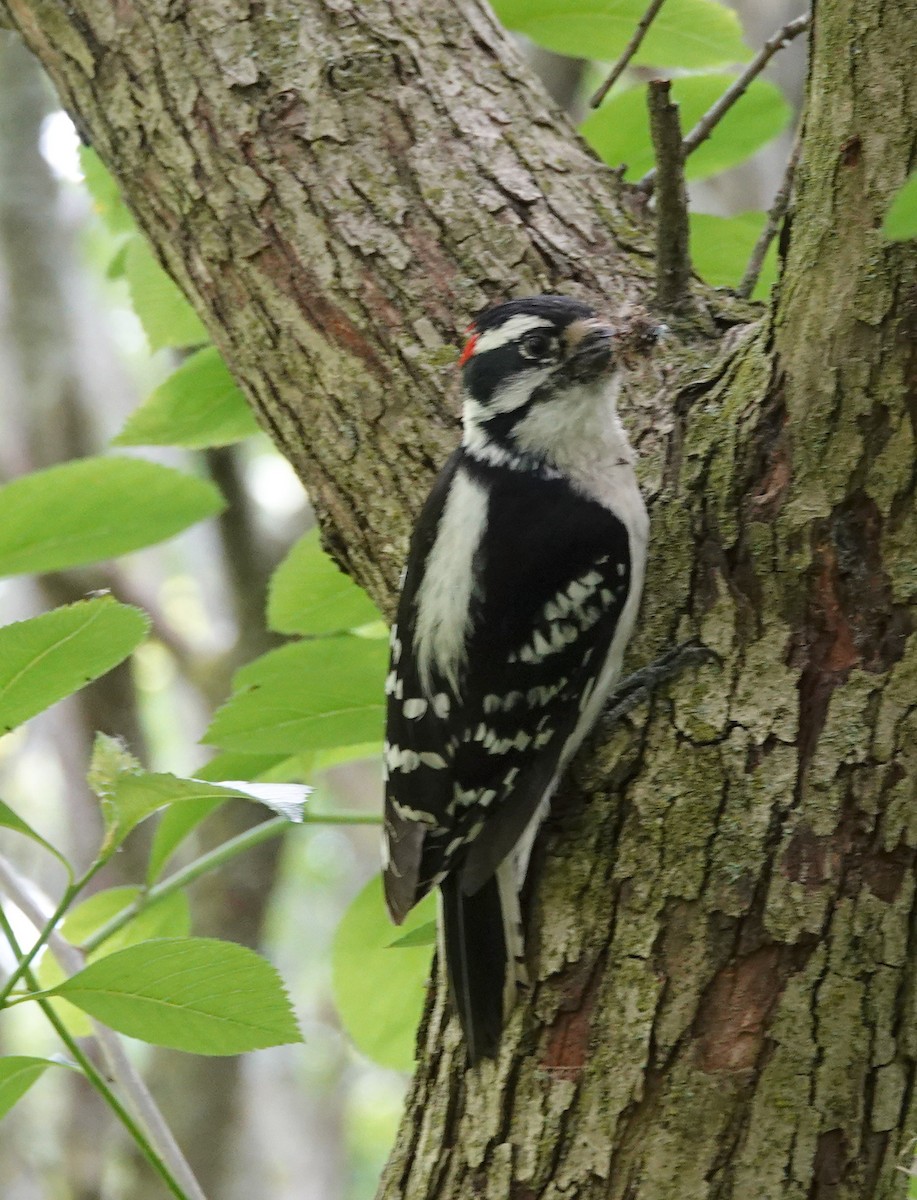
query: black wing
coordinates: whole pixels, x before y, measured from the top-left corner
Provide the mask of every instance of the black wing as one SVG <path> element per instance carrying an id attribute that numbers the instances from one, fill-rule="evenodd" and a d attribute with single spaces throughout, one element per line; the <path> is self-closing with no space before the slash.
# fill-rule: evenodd
<path id="1" fill-rule="evenodd" d="M 577 729 L 592 686 L 606 658 L 630 585 L 630 558 L 627 531 L 604 506 L 576 493 L 566 481 L 483 465 L 459 452 L 451 459 L 433 491 L 416 530 L 397 619 L 392 675 L 397 690 L 389 695 L 387 733 L 389 743 L 419 756 L 408 772 L 390 764 L 386 789 L 386 833 L 390 857 L 385 890 L 394 919 L 399 920 L 443 876 L 458 871 L 463 893 L 472 894 L 488 880 L 522 834 L 557 771 L 566 744 Z M 418 708 L 405 702 L 422 694 L 415 670 L 413 636 L 417 592 L 453 475 L 462 468 L 484 485 L 490 496 L 487 525 L 474 561 L 474 609 L 465 665 L 456 695 L 442 677 L 434 676 L 431 693 L 449 698 L 437 706 L 428 701 L 422 716 L 408 716 Z"/>

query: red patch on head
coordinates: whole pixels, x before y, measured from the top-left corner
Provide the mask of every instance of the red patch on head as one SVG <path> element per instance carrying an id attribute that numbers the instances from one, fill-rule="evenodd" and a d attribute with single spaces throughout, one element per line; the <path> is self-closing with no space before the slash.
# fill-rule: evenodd
<path id="1" fill-rule="evenodd" d="M 473 355 L 478 339 L 478 335 L 476 332 L 471 334 L 466 343 L 458 361 L 458 366 L 463 367 L 468 360 Z"/>

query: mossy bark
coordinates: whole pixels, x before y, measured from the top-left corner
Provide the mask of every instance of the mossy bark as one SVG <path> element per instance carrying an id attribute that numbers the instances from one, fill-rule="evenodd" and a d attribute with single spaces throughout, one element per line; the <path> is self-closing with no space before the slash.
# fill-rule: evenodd
<path id="1" fill-rule="evenodd" d="M 640 448 L 653 522 L 651 566 L 634 663 L 693 633 L 721 656 L 612 730 L 602 732 L 570 771 L 541 851 L 530 898 L 534 987 L 511 1021 L 499 1063 L 466 1073 L 458 1034 L 437 988 L 421 1033 L 419 1068 L 380 1195 L 413 1199 L 737 1200 L 749 1196 L 837 1200 L 904 1196 L 903 1156 L 915 1131 L 914 859 L 917 842 L 917 693 L 915 476 L 917 277 L 912 249 L 884 244 L 878 230 L 889 200 L 914 160 L 917 101 L 909 7 L 872 0 L 821 0 L 814 21 L 809 98 L 796 204 L 783 236 L 783 276 L 773 310 L 765 314 L 694 287 L 705 327 L 684 326 L 631 385 L 623 412 Z M 433 469 L 456 437 L 452 346 L 469 313 L 487 298 L 550 289 L 592 296 L 611 312 L 651 299 L 651 242 L 645 214 L 612 173 L 595 164 L 521 67 L 510 44 L 475 3 L 328 0 L 171 2 L 4 0 L 175 276 L 189 292 L 266 426 L 307 482 L 331 548 L 387 609 L 410 525 Z"/>

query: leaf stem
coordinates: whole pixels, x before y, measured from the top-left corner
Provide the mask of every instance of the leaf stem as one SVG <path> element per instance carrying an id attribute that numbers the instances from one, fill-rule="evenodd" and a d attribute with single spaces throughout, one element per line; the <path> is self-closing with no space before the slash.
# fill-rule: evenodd
<path id="1" fill-rule="evenodd" d="M 117 1034 L 105 1025 L 92 1020 L 93 1033 L 108 1066 L 112 1078 L 130 1102 L 145 1131 L 143 1143 L 138 1139 L 138 1144 L 148 1158 L 153 1155 L 170 1180 L 182 1180 L 174 1194 L 184 1200 L 206 1200 L 198 1182 L 142 1077 L 130 1061 Z M 27 883 L 4 858 L 0 855 L 0 887 L 38 931 L 46 926 L 50 902 Z M 63 969 L 70 975 L 76 974 L 84 964 L 83 953 L 52 929 L 47 938 L 48 944 Z M 68 1047 L 72 1049 L 72 1040 L 47 999 L 40 995 L 32 996 Z M 0 924 L 17 955 L 21 955 L 11 927 L 0 904 Z M 39 991 L 34 975 L 27 969 L 24 982 L 35 992 Z"/>
<path id="2" fill-rule="evenodd" d="M 47 999 L 36 997 L 37 1002 L 72 1057 L 121 1122 L 144 1156 L 177 1200 L 190 1200 L 188 1193 L 181 1188 L 166 1165 L 154 1150 L 143 1131 L 114 1093 L 104 1078 L 68 1031 Z M 0 927 L 17 959 L 23 962 L 23 954 L 11 925 L 2 905 L 0 905 Z M 26 967 L 22 973 L 28 986 L 37 991 L 38 985 L 30 969 Z"/>
<path id="3" fill-rule="evenodd" d="M 291 822 L 283 817 L 276 817 L 261 823 L 241 833 L 202 855 L 161 882 L 146 889 L 133 901 L 92 933 L 82 944 L 83 952 L 90 953 L 127 924 L 143 909 L 185 887 L 244 852 L 291 829 Z M 377 816 L 363 814 L 331 813 L 313 815 L 307 813 L 302 824 L 377 825 L 381 822 Z"/>
<path id="4" fill-rule="evenodd" d="M 28 970 L 37 953 L 47 942 L 55 930 L 60 920 L 75 898 L 103 865 L 102 859 L 97 859 L 80 878 L 70 883 L 65 890 L 56 908 L 41 927 L 37 938 L 26 954 L 20 958 L 15 968 L 0 991 L 0 1010 L 6 1005 L 11 991 Z M 0 885 L 6 878 L 4 864 L 0 860 Z"/>
<path id="5" fill-rule="evenodd" d="M 606 79 L 589 100 L 589 107 L 597 108 L 620 77 L 639 48 L 649 27 L 661 8 L 665 0 L 651 0 L 649 6 L 637 25 L 630 39 Z"/>

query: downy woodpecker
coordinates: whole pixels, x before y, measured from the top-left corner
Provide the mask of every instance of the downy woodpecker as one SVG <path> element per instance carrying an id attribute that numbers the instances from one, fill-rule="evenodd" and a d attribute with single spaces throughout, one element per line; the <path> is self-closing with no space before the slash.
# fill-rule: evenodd
<path id="1" fill-rule="evenodd" d="M 391 645 L 385 754 L 384 885 L 389 912 L 396 923 L 435 885 L 441 890 L 441 938 L 451 996 L 464 1032 L 470 1061 L 494 1057 L 503 1025 L 525 973 L 519 898 L 534 838 L 560 776 L 593 724 L 618 677 L 641 597 L 649 522 L 634 472 L 634 455 L 615 409 L 621 378 L 613 327 L 582 301 L 548 295 L 501 303 L 476 318 L 461 356 L 464 396 L 462 442 L 439 475 L 414 530 Z"/>

